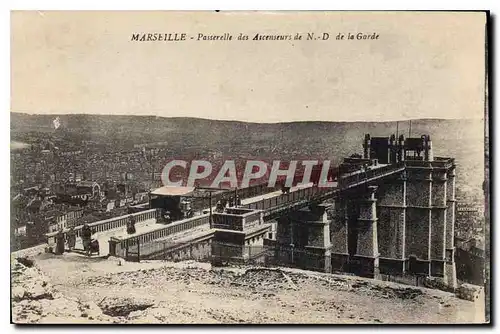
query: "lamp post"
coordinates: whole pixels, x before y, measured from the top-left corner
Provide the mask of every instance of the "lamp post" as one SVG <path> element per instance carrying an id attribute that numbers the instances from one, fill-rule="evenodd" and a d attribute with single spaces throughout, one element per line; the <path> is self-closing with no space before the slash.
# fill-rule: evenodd
<path id="1" fill-rule="evenodd" d="M 294 242 L 293 225 L 293 220 L 290 220 L 290 238 L 291 244 L 290 242 L 291 250 L 291 264 L 294 265 L 294 249 L 295 245 Z"/>
<path id="2" fill-rule="evenodd" d="M 217 190 L 208 189 L 207 191 L 209 192 L 209 223 L 211 229 L 212 227 L 213 222 L 212 219 L 212 192 L 217 191 Z"/>
<path id="3" fill-rule="evenodd" d="M 212 227 L 212 193 L 210 190 L 209 195 L 209 223 L 211 229 Z"/>

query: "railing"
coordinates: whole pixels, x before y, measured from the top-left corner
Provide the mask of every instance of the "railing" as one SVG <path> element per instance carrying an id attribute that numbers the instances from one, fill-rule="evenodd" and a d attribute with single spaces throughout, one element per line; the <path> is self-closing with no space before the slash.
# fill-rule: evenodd
<path id="1" fill-rule="evenodd" d="M 238 215 L 220 214 L 214 214 L 213 217 L 213 223 L 212 227 L 214 228 L 227 229 L 232 230 L 243 231 L 244 227 L 244 219 L 243 217 Z"/>
<path id="2" fill-rule="evenodd" d="M 306 204 L 312 200 L 317 200 L 334 193 L 339 188 L 327 187 L 308 187 L 270 198 L 265 199 L 252 203 L 241 206 L 250 209 L 261 210 L 268 214 L 277 212 L 290 207 L 302 204 Z M 156 240 L 164 238 L 176 233 L 189 230 L 204 225 L 209 225 L 209 213 L 201 216 L 189 218 L 181 221 L 175 222 L 162 228 L 139 235 L 127 237 L 123 239 L 111 238 L 110 242 L 119 245 L 119 250 L 116 251 L 116 255 L 121 256 L 120 251 L 128 247 L 134 247 L 137 243 L 144 245 Z M 348 187 L 378 177 L 394 173 L 404 169 L 404 162 L 397 165 L 390 165 L 370 170 L 346 177 L 341 180 L 344 187 Z"/>
<path id="3" fill-rule="evenodd" d="M 360 172 L 349 176 L 339 177 L 339 188 L 344 189 L 367 181 L 368 180 L 384 176 L 404 170 L 405 166 L 405 162 L 401 162 L 395 165 L 389 165 Z"/>
<path id="4" fill-rule="evenodd" d="M 417 167 L 438 168 L 443 168 L 447 169 L 452 167 L 455 163 L 455 159 L 453 158 L 441 157 L 436 157 L 433 161 L 413 160 L 407 160 L 405 161 L 405 165 L 411 167 Z"/>
<path id="5" fill-rule="evenodd" d="M 238 197 L 242 200 L 253 197 L 258 196 L 272 192 L 278 190 L 278 187 L 268 187 L 267 183 L 263 184 L 251 185 L 246 188 L 237 189 Z M 192 204 L 193 210 L 198 211 L 208 209 L 208 196 L 206 197 L 199 197 L 194 200 Z M 225 189 L 224 195 L 221 193 L 212 195 L 212 203 L 216 203 L 223 195 L 231 197 L 235 194 L 235 189 Z"/>
<path id="6" fill-rule="evenodd" d="M 336 188 L 320 187 L 310 187 L 301 189 L 285 194 L 278 196 L 272 198 L 264 199 L 260 201 L 248 204 L 244 206 L 250 209 L 256 209 L 266 211 L 275 211 L 281 209 L 279 208 L 287 207 L 291 204 L 297 203 L 306 202 L 321 196 L 322 195 L 326 195 L 334 192 Z"/>
<path id="7" fill-rule="evenodd" d="M 145 248 L 143 244 L 141 250 L 140 260 L 162 260 L 166 261 L 177 260 L 191 260 L 202 261 L 210 259 L 211 247 L 211 241 L 214 231 L 209 230 L 202 235 L 187 242 L 177 242 L 161 241 L 150 244 Z"/>
<path id="8" fill-rule="evenodd" d="M 247 188 L 238 189 L 238 196 L 242 199 L 250 198 L 271 192 L 276 191 L 279 187 L 269 188 L 267 183 L 264 184 L 252 185 Z"/>
<path id="9" fill-rule="evenodd" d="M 259 221 L 261 217 L 261 211 L 255 211 L 247 208 L 243 209 L 239 208 L 235 210 L 232 208 L 228 208 L 226 212 L 222 213 L 215 213 L 212 218 L 213 219 L 212 226 L 214 228 L 227 229 L 232 230 L 241 231 L 245 230 L 248 226 L 256 221 Z M 244 211 L 244 214 L 231 213 L 235 211 Z"/>
<path id="10" fill-rule="evenodd" d="M 260 221 L 261 215 L 261 211 L 254 211 L 244 216 L 244 223 L 243 228 L 245 229 L 249 227 L 251 224 L 252 226 L 254 225 L 256 221 Z"/>
<path id="11" fill-rule="evenodd" d="M 88 224 L 88 226 L 92 229 L 93 233 L 97 233 L 106 231 L 114 229 L 125 226 L 130 221 L 131 217 L 134 217 L 136 223 L 152 219 L 158 218 L 158 209 L 151 209 L 149 210 L 143 211 L 122 216 L 112 218 Z M 47 241 L 49 244 L 55 242 L 55 237 L 58 232 L 46 233 Z M 75 233 L 77 237 L 81 236 L 82 225 L 74 227 Z M 64 233 L 68 232 L 68 228 L 62 231 Z"/>
<path id="12" fill-rule="evenodd" d="M 159 239 L 165 238 L 176 233 L 190 230 L 203 225 L 209 225 L 209 213 L 204 215 L 190 218 L 172 223 L 163 227 L 138 235 L 130 236 L 120 239 L 113 237 L 110 238 L 110 243 L 114 243 L 116 248 L 114 252 L 116 256 L 124 257 L 124 250 L 128 248 L 135 247 L 138 243 L 142 246 Z"/>
<path id="13" fill-rule="evenodd" d="M 142 248 L 153 241 L 165 238 L 173 234 L 189 230 L 205 225 L 209 226 L 209 213 L 205 215 L 194 217 L 179 221 L 158 229 L 138 235 L 126 237 L 122 239 L 111 237 L 110 242 L 110 254 L 114 254 L 121 257 L 125 256 L 125 250 L 133 248 L 140 244 Z M 249 204 L 242 206 L 251 209 L 267 210 L 271 209 L 275 210 L 279 207 L 286 207 L 295 202 L 301 202 L 305 203 L 315 196 L 334 191 L 330 188 L 325 188 L 309 187 L 271 198 Z"/>

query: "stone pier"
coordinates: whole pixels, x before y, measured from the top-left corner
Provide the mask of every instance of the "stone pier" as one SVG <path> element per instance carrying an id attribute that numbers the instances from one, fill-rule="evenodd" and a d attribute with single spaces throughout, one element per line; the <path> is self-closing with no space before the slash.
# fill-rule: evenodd
<path id="1" fill-rule="evenodd" d="M 212 227 L 215 231 L 212 241 L 212 248 L 211 255 L 213 264 L 224 262 L 238 262 L 245 263 L 249 261 L 258 262 L 263 262 L 266 260 L 265 255 L 264 239 L 270 228 L 270 224 L 264 223 L 263 212 L 260 210 L 256 210 L 244 208 L 228 208 L 222 213 L 214 213 Z"/>
<path id="2" fill-rule="evenodd" d="M 331 248 L 330 227 L 331 221 L 328 212 L 333 206 L 329 204 L 315 204 L 306 208 L 292 212 L 285 216 L 281 217 L 278 223 L 277 244 L 276 256 L 279 260 L 300 268 L 320 271 L 331 272 Z"/>
<path id="3" fill-rule="evenodd" d="M 352 233 L 355 234 L 355 250 L 351 257 L 351 270 L 361 276 L 373 277 L 377 277 L 379 273 L 379 256 L 377 230 L 377 213 L 376 206 L 377 200 L 375 197 L 376 186 L 368 186 L 362 194 L 354 202 L 357 206 L 358 216 L 352 227 Z"/>
<path id="4" fill-rule="evenodd" d="M 344 272 L 348 271 L 347 265 L 349 261 L 348 244 L 348 227 L 347 204 L 346 198 L 337 197 L 331 209 L 330 240 L 331 238 L 331 260 L 332 272 Z"/>
<path id="5" fill-rule="evenodd" d="M 406 204 L 407 182 L 406 172 L 399 174 L 386 179 L 383 183 L 379 184 L 376 194 L 377 200 L 377 213 L 378 217 L 377 226 L 379 253 L 380 253 L 379 262 L 380 273 L 388 275 L 403 275 L 406 271 L 406 254 L 405 250 L 406 236 Z"/>

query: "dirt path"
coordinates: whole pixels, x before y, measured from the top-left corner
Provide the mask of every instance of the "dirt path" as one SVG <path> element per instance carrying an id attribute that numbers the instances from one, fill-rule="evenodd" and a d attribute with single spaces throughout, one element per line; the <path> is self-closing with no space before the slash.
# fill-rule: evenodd
<path id="1" fill-rule="evenodd" d="M 463 323 L 475 321 L 475 303 L 458 299 L 449 293 L 347 276 L 330 275 L 299 270 L 250 268 L 214 269 L 208 264 L 192 262 L 169 263 L 157 261 L 145 263 L 126 263 L 118 259 L 91 259 L 68 254 L 61 258 L 45 255 L 37 257 L 35 265 L 51 290 L 58 297 L 43 303 L 38 300 L 22 300 L 15 305 L 14 315 L 18 320 L 64 322 L 175 323 L 401 323 Z M 61 309 L 62 300 L 66 300 L 66 309 Z"/>

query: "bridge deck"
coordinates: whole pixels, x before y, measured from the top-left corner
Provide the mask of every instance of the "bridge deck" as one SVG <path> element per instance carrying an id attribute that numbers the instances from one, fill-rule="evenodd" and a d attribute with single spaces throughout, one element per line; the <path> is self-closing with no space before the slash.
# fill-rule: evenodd
<path id="1" fill-rule="evenodd" d="M 296 196 L 290 196 L 294 199 L 289 200 L 290 195 L 287 195 L 284 202 L 282 196 L 282 191 L 276 191 L 242 200 L 242 205 L 247 206 L 254 203 L 259 203 L 251 206 L 268 211 L 277 212 L 288 206 L 293 207 L 293 202 L 304 202 L 312 194 L 301 193 Z M 101 255 L 107 255 L 109 251 L 108 241 L 112 237 L 119 239 L 123 239 L 141 235 L 165 228 L 166 224 L 157 224 L 153 218 L 136 224 L 136 233 L 130 235 L 126 233 L 126 227 L 122 227 L 96 233 L 92 236 L 99 241 Z M 363 173 L 353 174 L 342 180 L 342 189 L 354 187 L 360 184 L 390 175 L 398 172 L 404 168 L 404 166 L 394 166 L 394 168 L 388 168 L 388 166 L 384 166 L 378 169 L 375 169 L 364 174 Z M 190 234 L 197 235 L 195 233 L 204 232 L 210 228 L 207 223 L 190 230 L 175 233 L 181 235 L 183 239 L 188 238 Z M 325 192 L 316 194 L 318 197 L 330 196 L 336 191 L 340 190 L 335 182 L 335 186 Z M 309 184 L 301 185 L 289 188 L 291 194 L 304 189 L 311 188 L 313 184 Z M 177 236 L 173 234 L 170 236 L 152 240 L 148 238 L 148 243 L 153 243 L 150 241 L 155 241 L 175 240 Z M 83 248 L 81 239 L 77 238 L 76 248 Z M 273 202 L 277 207 L 273 209 Z M 215 206 L 211 209 L 215 210 Z"/>
<path id="2" fill-rule="evenodd" d="M 92 238 L 99 240 L 100 251 L 100 255 L 107 255 L 109 252 L 109 247 L 108 242 L 110 237 L 121 238 L 129 236 L 139 235 L 148 232 L 158 229 L 162 228 L 166 225 L 156 223 L 155 219 L 150 219 L 136 224 L 136 233 L 132 234 L 127 234 L 126 227 L 122 227 L 93 234 Z M 83 246 L 81 238 L 77 238 L 75 248 L 78 249 L 83 249 Z"/>
<path id="3" fill-rule="evenodd" d="M 242 205 L 245 205 L 261 201 L 262 200 L 277 197 L 283 194 L 281 190 L 277 191 L 276 191 L 257 196 L 244 199 L 241 202 Z M 295 186 L 290 188 L 290 192 L 294 192 L 303 189 L 307 188 L 312 187 L 313 183 L 307 183 L 309 184 Z"/>
<path id="4" fill-rule="evenodd" d="M 263 202 L 264 206 L 260 208 L 268 211 L 276 211 L 283 210 L 283 207 L 292 206 L 296 203 L 307 201 L 307 196 L 297 198 L 293 201 L 281 203 L 273 209 L 272 202 L 267 200 L 282 196 L 282 191 L 275 191 L 273 192 L 253 197 L 242 200 L 242 205 L 248 205 L 254 203 Z M 158 247 L 165 247 L 165 244 L 171 244 L 177 242 L 185 242 L 195 238 L 201 234 L 210 232 L 209 224 L 204 224 L 204 225 L 185 231 L 173 234 L 167 237 L 156 239 L 152 242 L 148 243 L 150 244 L 159 243 Z M 358 185 L 360 183 L 368 182 L 392 174 L 399 172 L 401 168 L 396 168 L 389 170 L 384 170 L 384 168 L 380 168 L 381 172 L 374 175 L 367 175 L 368 177 L 360 180 L 358 179 L 350 183 L 347 188 Z M 337 182 L 334 182 L 332 187 L 321 193 L 315 195 L 320 197 L 329 196 L 340 190 Z M 302 189 L 312 188 L 312 184 L 307 184 L 290 188 L 290 193 L 293 193 Z M 147 246 L 148 253 L 159 251 L 161 249 L 155 249 L 155 245 Z"/>
<path id="5" fill-rule="evenodd" d="M 136 236 L 160 229 L 165 228 L 166 224 L 160 224 L 155 222 L 155 219 L 150 219 L 145 221 L 136 223 L 136 233 L 132 234 L 127 234 L 125 226 L 93 234 L 93 238 L 99 240 L 100 251 L 100 255 L 107 255 L 109 252 L 108 240 L 112 237 L 119 239 Z M 207 224 L 188 231 L 179 232 L 165 238 L 154 240 L 160 242 L 177 240 L 180 236 L 184 239 L 191 234 L 195 235 L 201 231 L 208 231 L 209 227 Z M 241 200 L 243 205 L 244 205 L 279 196 L 283 193 L 280 191 L 275 191 L 273 192 L 253 197 Z M 308 183 L 307 185 L 297 186 L 290 189 L 291 192 L 312 186 Z M 81 238 L 77 238 L 75 249 L 83 249 L 83 246 Z M 215 206 L 211 209 L 215 210 Z"/>
<path id="6" fill-rule="evenodd" d="M 209 224 L 204 224 L 206 225 L 199 226 L 195 228 L 173 234 L 165 238 L 158 239 L 151 243 L 145 245 L 141 245 L 141 256 L 149 256 L 156 253 L 160 253 L 175 246 L 184 244 L 188 244 L 193 241 L 201 237 L 207 236 L 213 234 L 215 230 L 210 228 Z"/>

